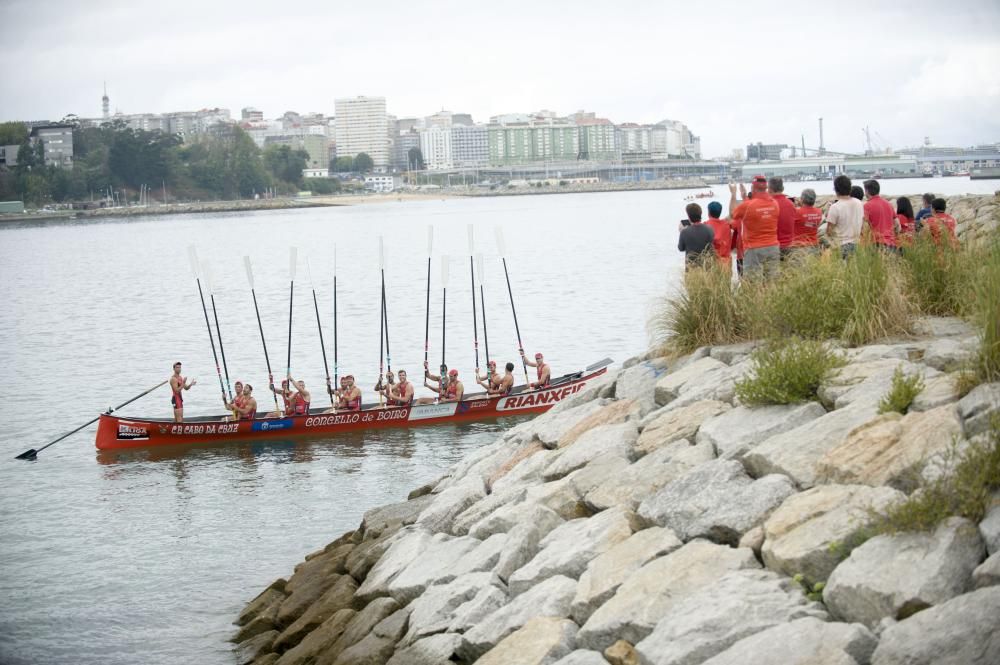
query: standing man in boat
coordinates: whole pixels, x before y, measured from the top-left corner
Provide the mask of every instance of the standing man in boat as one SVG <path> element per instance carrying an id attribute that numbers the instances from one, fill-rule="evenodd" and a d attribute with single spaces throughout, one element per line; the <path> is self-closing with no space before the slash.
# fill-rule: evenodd
<path id="1" fill-rule="evenodd" d="M 534 362 L 528 360 L 522 348 L 521 355 L 523 362 L 529 366 L 537 368 L 537 382 L 529 382 L 529 388 L 537 389 L 541 389 L 549 387 L 551 380 L 551 374 L 549 365 L 544 362 L 543 353 L 536 353 Z"/>
<path id="2" fill-rule="evenodd" d="M 389 383 L 385 390 L 388 405 L 396 407 L 403 406 L 409 406 L 413 401 L 413 397 L 414 391 L 413 384 L 407 381 L 407 374 L 405 370 L 400 370 L 398 374 L 400 381 L 396 384 Z"/>
<path id="3" fill-rule="evenodd" d="M 311 393 L 306 389 L 304 381 L 295 381 L 289 373 L 287 379 L 290 386 L 295 386 L 297 391 L 292 399 L 291 410 L 290 415 L 308 415 L 311 401 Z"/>
<path id="4" fill-rule="evenodd" d="M 257 404 L 256 400 L 252 395 L 252 385 L 246 384 L 242 389 L 241 393 L 238 397 L 234 397 L 233 403 L 226 401 L 226 408 L 233 411 L 238 420 L 254 420 L 257 408 Z"/>
<path id="5" fill-rule="evenodd" d="M 171 399 L 174 415 L 174 421 L 179 423 L 183 421 L 183 391 L 188 390 L 196 384 L 196 380 L 187 381 L 181 374 L 182 363 L 179 361 L 174 363 L 173 368 L 173 373 L 169 381 L 172 393 Z"/>

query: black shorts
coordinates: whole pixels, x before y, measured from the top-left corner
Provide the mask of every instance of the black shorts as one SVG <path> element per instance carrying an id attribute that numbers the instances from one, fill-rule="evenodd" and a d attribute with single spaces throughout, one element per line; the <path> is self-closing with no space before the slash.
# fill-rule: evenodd
<path id="1" fill-rule="evenodd" d="M 174 409 L 179 409 L 183 408 L 183 398 L 181 398 L 177 395 L 173 395 L 171 398 L 171 403 Z"/>

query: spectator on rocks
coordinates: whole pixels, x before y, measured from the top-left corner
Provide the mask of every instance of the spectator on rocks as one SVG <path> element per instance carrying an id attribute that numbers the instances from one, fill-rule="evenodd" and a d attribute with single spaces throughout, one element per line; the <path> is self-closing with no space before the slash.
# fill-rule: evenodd
<path id="1" fill-rule="evenodd" d="M 865 195 L 863 190 L 861 186 L 854 185 L 851 189 L 850 196 L 860 201 L 864 202 Z"/>
<path id="2" fill-rule="evenodd" d="M 917 233 L 922 229 L 922 221 L 933 214 L 932 204 L 936 196 L 932 193 L 926 193 L 922 195 L 923 206 L 917 213 L 915 217 L 916 227 L 915 226 Z"/>
<path id="3" fill-rule="evenodd" d="M 705 260 L 712 255 L 714 248 L 714 233 L 712 227 L 702 223 L 702 210 L 700 204 L 692 203 L 686 206 L 687 224 L 682 221 L 679 226 L 679 233 L 678 250 L 686 253 L 686 270 L 702 265 Z"/>
<path id="4" fill-rule="evenodd" d="M 768 179 L 768 192 L 777 203 L 779 207 L 777 234 L 781 259 L 785 260 L 793 246 L 796 210 L 793 202 L 784 194 L 783 179 L 777 176 L 773 176 Z"/>
<path id="5" fill-rule="evenodd" d="M 722 205 L 717 201 L 713 201 L 708 204 L 707 208 L 709 219 L 704 223 L 713 230 L 714 236 L 713 245 L 720 264 L 731 272 L 732 266 L 732 251 L 736 234 L 731 221 L 720 219 L 722 212 Z"/>
<path id="6" fill-rule="evenodd" d="M 913 208 L 911 202 L 908 197 L 903 196 L 896 199 L 896 216 L 899 229 L 898 245 L 901 247 L 909 246 L 912 244 L 916 231 L 916 226 Z"/>
<path id="7" fill-rule="evenodd" d="M 845 175 L 839 175 L 833 181 L 836 198 L 827 211 L 827 236 L 833 246 L 839 247 L 842 258 L 847 258 L 853 254 L 859 240 L 863 223 L 864 207 L 860 200 L 852 196 L 852 186 L 850 178 Z"/>
<path id="8" fill-rule="evenodd" d="M 780 260 L 780 254 L 777 229 L 778 225 L 779 205 L 767 192 L 767 180 L 762 174 L 753 177 L 751 195 L 737 204 L 736 184 L 730 184 L 730 216 L 743 237 L 742 241 L 744 248 L 744 271 L 747 276 L 762 274 L 766 277 L 776 275 Z"/>
<path id="9" fill-rule="evenodd" d="M 880 196 L 880 186 L 877 180 L 871 179 L 864 182 L 864 189 L 868 199 L 863 205 L 863 220 L 868 223 L 873 241 L 878 248 L 886 251 L 897 252 L 897 245 L 895 233 L 896 215 L 891 205 Z"/>
<path id="10" fill-rule="evenodd" d="M 818 229 L 822 221 L 823 214 L 821 210 L 815 207 L 816 199 L 816 192 L 809 187 L 801 191 L 799 199 L 802 205 L 795 209 L 794 230 L 794 235 L 791 248 L 792 255 L 815 253 L 818 247 Z"/>
<path id="11" fill-rule="evenodd" d="M 947 243 L 952 247 L 957 247 L 958 243 L 956 232 L 957 223 L 953 217 L 945 212 L 946 208 L 946 200 L 942 198 L 935 198 L 932 203 L 933 214 L 924 219 L 924 226 L 926 230 L 930 232 L 932 238 L 935 244 L 941 245 L 943 238 L 947 238 Z"/>

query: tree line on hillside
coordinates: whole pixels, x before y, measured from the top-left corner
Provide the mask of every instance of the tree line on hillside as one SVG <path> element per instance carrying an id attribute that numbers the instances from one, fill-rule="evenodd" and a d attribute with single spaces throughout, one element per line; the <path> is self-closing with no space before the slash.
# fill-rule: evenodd
<path id="1" fill-rule="evenodd" d="M 0 166 L 0 200 L 21 200 L 30 205 L 99 201 L 111 192 L 124 192 L 128 200 L 136 200 L 143 187 L 150 191 L 150 199 L 198 200 L 251 198 L 270 190 L 284 194 L 307 188 L 323 195 L 340 190 L 340 181 L 332 179 L 311 178 L 305 183 L 301 174 L 308 161 L 308 152 L 285 145 L 270 145 L 261 151 L 249 135 L 237 126 L 218 125 L 209 133 L 184 143 L 179 135 L 130 128 L 120 120 L 97 126 L 76 126 L 73 131 L 73 167 L 45 166 L 42 144 L 29 141 L 29 130 L 23 122 L 0 123 L 0 145 L 19 145 L 16 165 L 9 168 Z M 373 166 L 369 155 L 362 153 L 354 158 L 342 158 L 331 162 L 331 169 L 349 159 L 351 171 L 369 171 Z"/>

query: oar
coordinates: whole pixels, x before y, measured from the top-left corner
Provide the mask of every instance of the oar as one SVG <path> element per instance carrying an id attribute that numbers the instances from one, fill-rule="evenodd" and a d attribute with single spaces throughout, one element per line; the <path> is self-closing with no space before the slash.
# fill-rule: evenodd
<path id="1" fill-rule="evenodd" d="M 99 420 L 100 415 L 84 424 L 62 435 L 38 449 L 30 449 L 17 456 L 16 459 L 27 460 L 34 460 L 39 452 L 76 433 Z M 131 403 L 169 382 L 169 378 L 148 389 L 136 396 L 115 407 L 109 409 L 105 414 L 110 414 L 121 409 Z"/>
<path id="2" fill-rule="evenodd" d="M 431 268 L 431 259 L 433 240 L 433 226 L 428 226 L 428 247 L 427 270 L 426 308 L 425 327 L 425 365 L 428 361 L 429 347 L 429 315 Z"/>
<path id="3" fill-rule="evenodd" d="M 335 243 L 334 250 L 334 273 L 333 296 L 333 311 L 334 333 L 334 389 L 337 390 L 339 386 L 338 346 L 337 308 L 337 249 Z"/>
<path id="4" fill-rule="evenodd" d="M 226 387 L 230 403 L 233 399 L 233 396 L 224 349 L 214 296 L 214 282 L 210 266 L 202 260 L 201 264 L 202 272 L 205 276 L 206 285 L 209 290 L 216 330 L 216 336 L 218 337 L 220 354 L 222 359 L 223 370 L 225 375 Z"/>
<path id="5" fill-rule="evenodd" d="M 384 322 L 385 350 L 387 371 L 391 374 L 391 357 L 388 328 L 387 303 L 384 272 L 384 266 L 382 269 L 382 293 L 381 298 L 382 314 Z"/>
<path id="6" fill-rule="evenodd" d="M 385 313 L 384 308 L 380 307 L 380 345 L 379 378 L 378 385 L 381 389 L 384 379 L 384 343 L 385 339 L 384 335 Z M 379 266 L 381 274 L 381 292 L 384 297 L 384 249 L 382 236 L 379 236 Z M 379 394 L 379 405 L 383 406 L 383 394 L 380 389 Z"/>
<path id="7" fill-rule="evenodd" d="M 326 381 L 328 388 L 330 385 L 330 376 L 322 330 L 317 298 L 311 271 L 311 263 L 307 257 L 307 270 L 309 277 L 317 323 L 326 377 Z M 330 397 L 332 406 L 335 403 L 331 393 Z"/>
<path id="8" fill-rule="evenodd" d="M 442 358 L 441 365 L 444 367 L 446 358 L 446 349 L 445 345 L 446 339 L 446 295 L 449 272 L 449 259 L 448 255 L 442 255 L 442 281 L 443 289 L 442 312 Z"/>
<path id="9" fill-rule="evenodd" d="M 198 273 L 199 269 L 199 264 L 195 248 L 193 245 L 189 247 L 189 255 L 192 272 L 196 280 L 200 297 L 207 330 L 210 337 L 210 342 L 216 366 L 220 387 L 220 391 L 224 404 L 226 403 L 226 394 L 223 382 L 222 372 L 219 365 L 219 361 L 214 342 L 214 338 L 208 316 L 200 278 Z"/>
<path id="10" fill-rule="evenodd" d="M 288 337 L 286 373 L 286 377 L 290 377 L 290 364 L 291 352 L 292 330 L 292 320 L 294 289 L 294 285 L 297 263 L 297 248 L 293 247 L 290 250 L 290 291 L 289 314 Z"/>
<path id="11" fill-rule="evenodd" d="M 501 256 L 504 268 L 506 282 L 511 303 L 516 332 L 518 340 L 518 345 L 519 351 L 522 357 L 522 364 L 526 382 L 526 386 L 530 386 L 530 382 L 528 378 L 527 366 L 526 361 L 523 355 L 524 351 L 519 328 L 516 312 L 516 308 L 514 304 L 508 270 L 505 257 L 505 244 L 501 228 L 497 227 L 495 231 L 498 249 Z"/>
<path id="12" fill-rule="evenodd" d="M 268 373 L 269 386 L 273 386 L 274 382 L 264 335 L 257 301 L 255 293 L 254 280 L 251 263 L 249 256 L 244 256 L 244 261 L 248 280 L 251 290 L 256 315 Z M 278 404 L 276 394 L 272 391 L 275 407 L 275 412 L 280 414 L 282 411 Z"/>
<path id="13" fill-rule="evenodd" d="M 484 276 L 484 263 L 483 256 L 481 253 L 477 255 L 477 266 L 480 288 L 480 303 L 481 307 L 484 332 L 484 344 L 487 363 L 487 368 L 488 386 L 492 375 L 489 364 L 490 358 L 488 343 L 485 300 L 483 288 Z"/>
<path id="14" fill-rule="evenodd" d="M 468 230 L 470 269 L 470 273 L 472 300 L 472 309 L 474 328 L 475 371 L 478 376 L 479 370 L 478 337 L 476 304 L 475 281 L 474 261 L 473 257 L 474 253 L 474 235 L 473 226 L 469 223 Z"/>

